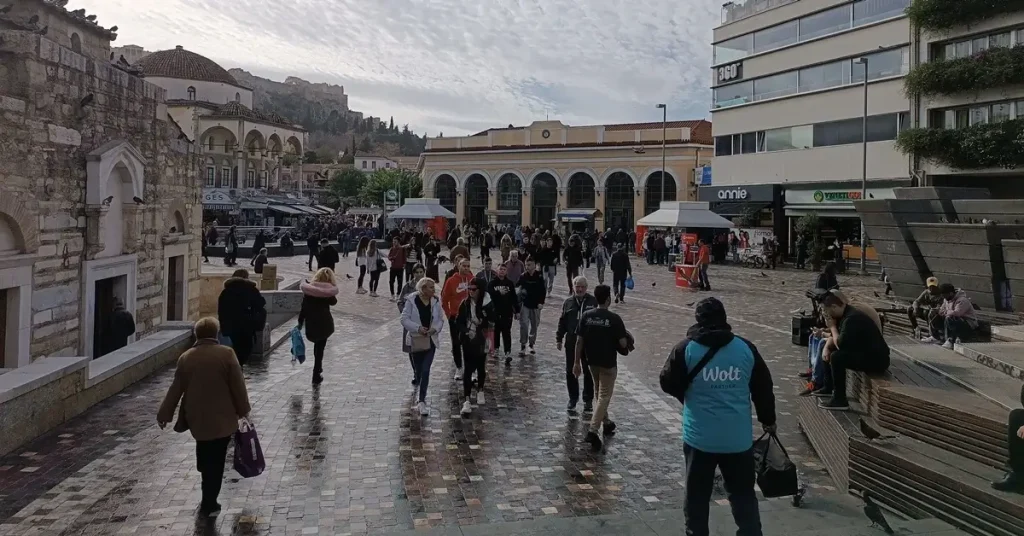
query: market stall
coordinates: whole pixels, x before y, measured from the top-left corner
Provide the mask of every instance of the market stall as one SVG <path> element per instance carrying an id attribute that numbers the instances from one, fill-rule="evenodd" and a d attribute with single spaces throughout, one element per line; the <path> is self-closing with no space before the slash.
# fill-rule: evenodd
<path id="1" fill-rule="evenodd" d="M 707 202 L 693 202 L 663 201 L 658 210 L 642 218 L 637 221 L 637 236 L 641 236 L 649 229 L 662 229 L 679 233 L 682 254 L 675 265 L 676 285 L 681 288 L 690 288 L 696 273 L 696 241 L 701 232 L 729 229 L 733 225 L 730 221 L 712 212 Z"/>
<path id="2" fill-rule="evenodd" d="M 440 240 L 445 240 L 447 233 L 447 222 L 449 218 L 456 218 L 455 214 L 441 205 L 439 199 L 429 198 L 413 198 L 405 200 L 405 204 L 387 215 L 389 220 L 421 220 L 432 236 Z"/>

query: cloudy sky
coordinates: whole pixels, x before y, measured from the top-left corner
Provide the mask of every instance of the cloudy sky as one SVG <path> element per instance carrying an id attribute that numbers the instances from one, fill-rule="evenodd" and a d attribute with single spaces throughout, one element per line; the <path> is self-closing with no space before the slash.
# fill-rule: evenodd
<path id="1" fill-rule="evenodd" d="M 103 26 L 119 26 L 118 45 L 137 44 L 153 51 L 181 46 L 214 59 L 226 68 L 239 67 L 278 81 L 292 74 L 311 81 L 344 84 L 353 109 L 405 123 L 419 133 L 452 135 L 550 117 L 571 124 L 649 121 L 662 119 L 654 104 L 668 101 L 670 119 L 700 118 L 708 116 L 711 29 L 719 23 L 722 0 L 293 0 L 278 2 L 261 0 L 72 0 L 68 8 L 84 8 L 98 15 Z"/>

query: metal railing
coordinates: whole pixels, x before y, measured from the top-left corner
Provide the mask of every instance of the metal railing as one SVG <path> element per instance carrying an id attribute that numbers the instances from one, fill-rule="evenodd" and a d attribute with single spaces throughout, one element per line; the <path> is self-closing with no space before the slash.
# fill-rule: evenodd
<path id="1" fill-rule="evenodd" d="M 780 6 L 796 2 L 797 0 L 737 0 L 737 1 L 725 3 L 722 7 L 722 24 L 728 24 L 757 14 Z"/>

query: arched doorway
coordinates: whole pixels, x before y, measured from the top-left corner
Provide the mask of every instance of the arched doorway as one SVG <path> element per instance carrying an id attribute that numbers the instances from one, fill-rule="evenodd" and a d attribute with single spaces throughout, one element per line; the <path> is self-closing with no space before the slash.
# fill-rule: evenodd
<path id="1" fill-rule="evenodd" d="M 568 191 L 567 208 L 596 208 L 595 182 L 593 177 L 587 173 L 583 172 L 576 172 L 570 178 L 568 184 Z"/>
<path id="2" fill-rule="evenodd" d="M 483 225 L 487 223 L 486 212 L 488 204 L 488 182 L 486 178 L 479 174 L 474 174 L 466 179 L 465 189 L 466 217 L 468 223 L 478 226 Z"/>
<path id="3" fill-rule="evenodd" d="M 434 189 L 434 194 L 442 206 L 455 214 L 457 211 L 457 187 L 455 179 L 451 175 L 443 174 L 436 178 Z"/>
<path id="4" fill-rule="evenodd" d="M 616 172 L 607 178 L 605 185 L 606 202 L 605 207 L 605 223 L 608 230 L 623 228 L 628 230 L 632 228 L 635 220 L 633 212 L 635 192 L 633 178 L 625 172 Z"/>
<path id="5" fill-rule="evenodd" d="M 531 223 L 533 227 L 551 229 L 556 215 L 556 210 L 558 201 L 557 182 L 554 176 L 545 172 L 537 175 L 532 181 L 531 204 Z"/>
<path id="6" fill-rule="evenodd" d="M 648 176 L 645 189 L 645 215 L 651 214 L 660 208 L 660 201 L 675 201 L 677 197 L 676 183 L 674 177 L 667 172 L 663 181 L 661 171 L 657 171 Z M 664 183 L 664 189 L 662 195 L 662 186 Z"/>
<path id="7" fill-rule="evenodd" d="M 522 182 L 517 175 L 510 173 L 506 173 L 499 178 L 497 185 L 497 207 L 500 212 L 497 219 L 498 225 L 520 225 L 522 221 L 522 192 L 523 194 Z M 515 212 L 513 215 L 511 211 Z"/>

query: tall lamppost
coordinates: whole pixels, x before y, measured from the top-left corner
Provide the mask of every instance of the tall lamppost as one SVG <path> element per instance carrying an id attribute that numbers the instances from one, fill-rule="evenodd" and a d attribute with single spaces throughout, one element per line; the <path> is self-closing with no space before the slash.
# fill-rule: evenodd
<path id="1" fill-rule="evenodd" d="M 868 109 L 868 72 L 869 58 L 865 56 L 854 60 L 854 63 L 863 65 L 864 69 L 863 92 L 862 138 L 862 155 L 861 200 L 867 199 L 867 164 L 868 160 L 867 151 L 867 131 Z M 863 276 L 867 274 L 866 263 L 866 236 L 863 218 L 861 218 L 860 227 L 860 272 Z"/>
<path id="2" fill-rule="evenodd" d="M 662 109 L 663 113 L 663 129 L 662 152 L 662 171 L 660 183 L 660 187 L 659 202 L 663 202 L 664 200 L 666 173 L 666 160 L 667 142 L 666 138 L 667 126 L 667 105 L 663 103 L 656 106 L 658 109 Z"/>

